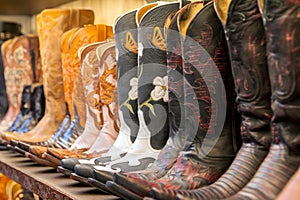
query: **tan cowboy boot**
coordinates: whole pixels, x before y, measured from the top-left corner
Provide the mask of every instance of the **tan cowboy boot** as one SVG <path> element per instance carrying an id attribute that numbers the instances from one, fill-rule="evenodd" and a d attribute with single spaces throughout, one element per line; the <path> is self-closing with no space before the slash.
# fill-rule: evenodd
<path id="1" fill-rule="evenodd" d="M 85 129 L 86 117 L 86 110 L 85 106 L 86 102 L 82 78 L 79 67 L 80 65 L 81 50 L 84 46 L 108 39 L 113 37 L 112 27 L 102 24 L 94 25 L 90 24 L 80 28 L 74 28 L 64 33 L 61 38 L 62 59 L 64 86 L 65 97 L 72 121 L 72 123 L 68 124 L 64 133 L 60 136 L 56 137 L 56 133 L 51 139 L 40 144 L 43 146 L 30 146 L 30 152 L 36 156 L 41 157 L 47 150 L 47 148 L 41 147 L 44 146 L 55 147 L 57 151 L 62 152 L 69 151 L 64 149 L 69 147 Z M 101 131 L 99 130 L 95 131 L 91 130 L 95 136 Z M 80 152 L 88 150 L 88 148 L 83 149 L 79 148 Z M 92 142 L 96 141 L 89 137 Z M 35 161 L 40 163 L 36 157 Z M 92 77 L 87 76 L 89 80 Z M 89 148 L 92 144 L 88 144 Z"/>
<path id="2" fill-rule="evenodd" d="M 63 82 L 61 62 L 61 53 L 59 43 L 54 41 L 60 40 L 59 39 L 64 32 L 74 27 L 82 26 L 84 24 L 88 24 L 93 23 L 94 17 L 93 11 L 76 9 L 72 10 L 68 9 L 46 9 L 39 14 L 37 18 L 37 22 L 39 37 L 43 76 L 43 81 L 46 100 L 46 111 L 43 118 L 34 129 L 26 133 L 26 138 L 22 135 L 12 134 L 3 134 L 1 138 L 8 140 L 8 141 L 12 139 L 19 140 L 26 142 L 33 143 L 45 141 L 51 138 L 59 127 L 65 116 L 66 111 L 65 100 L 63 90 Z"/>

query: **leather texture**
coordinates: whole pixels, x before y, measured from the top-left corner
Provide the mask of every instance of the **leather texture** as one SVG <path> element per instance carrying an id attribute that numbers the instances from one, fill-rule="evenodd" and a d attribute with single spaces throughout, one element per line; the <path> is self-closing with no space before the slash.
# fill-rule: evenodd
<path id="1" fill-rule="evenodd" d="M 164 147 L 159 154 L 152 166 L 144 170 L 135 172 L 129 172 L 125 174 L 115 173 L 113 178 L 114 182 L 110 183 L 108 187 L 114 187 L 117 183 L 118 194 L 128 198 L 135 198 L 138 194 L 142 196 L 147 196 L 152 188 L 147 184 L 142 184 L 145 182 L 154 181 L 164 176 L 173 165 L 175 163 L 180 151 L 184 149 L 185 147 L 184 117 L 184 107 L 183 105 L 184 101 L 183 80 L 182 55 L 181 40 L 177 22 L 177 18 L 182 14 L 184 9 L 180 9 L 178 12 L 170 14 L 165 24 L 166 34 L 167 56 L 167 76 L 168 74 L 169 111 L 168 115 L 170 128 L 169 133 L 170 136 Z M 128 196 L 132 192 L 136 193 L 132 196 Z M 128 190 L 133 191 L 128 193 Z M 121 190 L 122 186 L 123 190 Z"/>
<path id="2" fill-rule="evenodd" d="M 51 138 L 59 127 L 65 116 L 66 112 L 63 83 L 61 60 L 61 54 L 59 44 L 60 43 L 52 41 L 58 41 L 62 34 L 66 31 L 75 27 L 81 26 L 84 24 L 91 24 L 94 20 L 94 14 L 92 10 L 74 9 L 45 9 L 37 17 L 37 23 L 40 45 L 41 61 L 42 65 L 44 90 L 46 99 L 46 111 L 44 116 L 34 129 L 26 133 L 26 137 L 21 137 L 15 134 L 6 134 L 5 139 L 8 140 L 12 139 L 19 140 L 31 143 L 43 142 Z M 51 50 L 51 54 L 47 53 Z"/>
<path id="3" fill-rule="evenodd" d="M 298 195 L 297 194 L 299 190 L 300 182 L 300 169 L 297 170 L 297 171 L 291 178 L 284 188 L 280 193 L 276 199 L 277 200 L 286 200 L 284 199 L 294 200 L 298 199 Z"/>
<path id="4" fill-rule="evenodd" d="M 126 172 L 142 170 L 153 164 L 157 157 L 160 151 L 166 143 L 169 136 L 169 133 L 167 117 L 168 110 L 167 71 L 166 65 L 167 63 L 165 38 L 163 29 L 166 19 L 170 13 L 175 12 L 179 9 L 179 3 L 165 3 L 167 4 L 158 5 L 148 10 L 143 16 L 139 24 L 138 36 L 140 47 L 138 54 L 139 58 L 138 71 L 137 93 L 138 103 L 138 107 L 139 129 L 137 137 L 130 149 L 125 156 L 117 160 L 111 162 L 106 166 L 117 171 Z M 95 170 L 99 170 L 99 166 L 94 166 Z M 105 170 L 100 166 L 101 170 Z"/>
<path id="5" fill-rule="evenodd" d="M 12 124 L 17 117 L 20 110 L 21 105 L 21 101 L 22 91 L 25 85 L 29 85 L 35 82 L 39 82 L 41 68 L 39 62 L 39 55 L 38 51 L 39 47 L 38 37 L 35 35 L 22 35 L 6 41 L 2 46 L 2 51 L 3 57 L 6 89 L 8 97 L 9 102 L 9 106 L 8 110 L 0 123 L 0 131 L 6 131 Z"/>
<path id="6" fill-rule="evenodd" d="M 3 118 L 6 113 L 8 109 L 8 99 L 6 91 L 6 87 L 4 74 L 4 70 L 1 46 L 4 41 L 11 39 L 16 36 L 22 35 L 21 30 L 21 25 L 17 23 L 3 21 L 2 23 L 1 21 L 1 34 L 2 32 L 0 39 L 0 103 L 1 101 L 0 108 L 0 120 Z"/>
<path id="7" fill-rule="evenodd" d="M 136 10 L 132 10 L 118 17 L 114 24 L 115 42 L 117 54 L 116 55 L 117 75 L 118 101 L 119 107 L 120 129 L 119 134 L 113 145 L 108 152 L 97 158 L 87 159 L 81 159 L 71 158 L 63 159 L 61 163 L 63 168 L 73 171 L 76 164 L 101 164 L 118 159 L 125 155 L 130 148 L 136 137 L 138 131 L 137 100 L 136 91 L 130 88 L 136 85 L 137 67 L 137 28 L 136 19 L 135 21 Z M 83 141 L 87 139 L 82 136 Z"/>
<path id="8" fill-rule="evenodd" d="M 300 2 L 296 1 L 285 1 L 281 0 L 271 1 L 267 0 L 264 5 L 263 14 L 263 18 L 265 30 L 267 46 L 268 64 L 269 76 L 272 90 L 272 94 L 271 98 L 273 114 L 272 121 L 272 144 L 268 155 L 250 182 L 239 192 L 229 199 L 275 199 L 295 172 L 298 170 L 300 162 L 299 139 L 298 129 L 299 119 L 297 115 L 299 107 L 299 82 L 298 78 L 300 74 L 300 67 L 295 63 L 299 63 L 299 49 L 297 48 L 299 41 L 299 37 L 295 37 L 299 31 L 299 25 L 298 14 L 300 10 Z"/>
<path id="9" fill-rule="evenodd" d="M 137 51 L 138 47 L 137 40 L 137 26 L 135 18 L 137 10 L 132 10 L 118 17 L 116 21 L 114 21 L 115 47 L 117 52 L 116 57 L 118 98 L 120 126 L 119 134 L 114 143 L 107 153 L 105 153 L 97 159 L 97 164 L 98 164 L 119 159 L 127 153 L 135 139 L 137 134 L 139 126 L 137 112 L 137 95 L 136 91 L 137 77 Z"/>
<path id="10" fill-rule="evenodd" d="M 225 28 L 231 59 L 231 63 L 237 96 L 238 109 L 242 117 L 241 134 L 244 143 L 229 169 L 226 172 L 219 180 L 207 187 L 192 191 L 179 191 L 178 194 L 181 194 L 180 199 L 221 199 L 229 197 L 242 189 L 249 181 L 253 176 L 266 156 L 268 152 L 271 141 L 271 135 L 270 124 L 272 115 L 272 111 L 270 105 L 270 98 L 271 90 L 268 75 L 266 52 L 266 43 L 263 24 L 259 10 L 257 5 L 257 1 L 216 1 L 215 4 L 218 15 Z M 227 21 L 222 21 L 221 16 L 226 16 L 226 9 L 230 11 L 227 16 Z M 229 5 L 227 7 L 217 7 L 221 5 Z"/>
<path id="11" fill-rule="evenodd" d="M 21 98 L 21 102 L 20 111 L 18 115 L 15 119 L 13 123 L 7 130 L 7 131 L 12 132 L 17 130 L 22 124 L 27 115 L 29 114 L 31 107 L 30 108 L 31 104 L 30 102 L 31 100 L 31 85 L 25 85 L 23 89 Z"/>
<path id="12" fill-rule="evenodd" d="M 23 122 L 20 126 L 16 131 L 16 132 L 23 133 L 27 132 L 36 126 L 36 125 L 41 119 L 44 115 L 45 111 L 45 98 L 44 94 L 43 85 L 39 83 L 32 85 L 31 95 L 30 106 L 30 111 L 28 115 L 25 118 Z"/>
<path id="13" fill-rule="evenodd" d="M 3 41 L 0 41 L 0 102 L 1 100 L 0 109 L 0 120 L 2 120 L 2 119 L 6 113 L 8 109 L 8 99 L 6 91 L 5 79 L 4 74 L 4 70 L 2 54 L 2 45 Z"/>
<path id="14" fill-rule="evenodd" d="M 231 68 L 228 55 L 226 42 L 222 26 L 214 10 L 213 3 L 211 2 L 202 7 L 201 3 L 195 4 L 190 4 L 190 8 L 186 10 L 185 17 L 180 19 L 180 31 L 183 36 L 184 76 L 186 81 L 184 85 L 185 97 L 185 111 L 186 131 L 190 134 L 187 140 L 192 142 L 190 146 L 187 150 L 181 152 L 175 164 L 168 172 L 165 176 L 152 183 L 153 188 L 150 193 L 152 197 L 159 199 L 176 199 L 176 192 L 180 189 L 194 189 L 209 185 L 217 180 L 227 169 L 235 156 L 237 148 L 235 142 L 235 138 L 237 134 L 235 115 L 235 95 L 233 91 L 233 86 Z M 218 125 L 223 121 L 223 126 Z M 222 112 L 227 114 L 222 116 Z"/>

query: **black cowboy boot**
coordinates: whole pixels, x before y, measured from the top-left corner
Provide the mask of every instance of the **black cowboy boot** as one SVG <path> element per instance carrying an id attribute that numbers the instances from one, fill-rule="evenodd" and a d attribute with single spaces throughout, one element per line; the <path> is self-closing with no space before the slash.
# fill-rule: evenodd
<path id="1" fill-rule="evenodd" d="M 7 131 L 11 132 L 15 132 L 22 124 L 26 117 L 29 113 L 30 112 L 31 100 L 31 85 L 25 85 L 22 92 L 21 100 L 20 111 L 16 118 L 15 119 L 13 123 L 7 130 Z"/>
<path id="2" fill-rule="evenodd" d="M 157 199 L 175 199 L 177 191 L 181 189 L 194 189 L 209 185 L 218 179 L 227 169 L 234 158 L 237 149 L 236 142 L 236 131 L 237 133 L 235 114 L 235 95 L 233 89 L 232 75 L 227 50 L 226 42 L 222 26 L 214 10 L 213 3 L 211 2 L 204 6 L 195 4 L 190 7 L 179 21 L 180 31 L 183 37 L 184 74 L 185 82 L 184 86 L 185 106 L 185 129 L 189 134 L 188 140 L 193 141 L 188 149 L 181 152 L 175 164 L 168 172 L 165 176 L 155 181 L 152 186 L 151 196 Z"/>
<path id="3" fill-rule="evenodd" d="M 167 20 L 165 25 L 166 33 L 167 57 L 168 90 L 169 94 L 169 112 L 168 116 L 169 122 L 169 138 L 166 144 L 159 154 L 157 159 L 150 168 L 141 171 L 125 173 L 126 174 L 116 173 L 114 175 L 114 182 L 107 183 L 107 186 L 112 190 L 119 193 L 117 195 L 125 199 L 141 198 L 148 195 L 151 189 L 151 185 L 147 184 L 147 182 L 151 182 L 164 176 L 173 165 L 178 157 L 180 151 L 181 151 L 191 144 L 189 143 L 185 145 L 186 137 L 184 130 L 184 108 L 183 104 L 184 100 L 183 81 L 182 56 L 181 41 L 178 27 L 177 20 L 183 13 L 184 7 L 175 14 L 171 14 Z"/>
<path id="4" fill-rule="evenodd" d="M 138 31 L 140 48 L 139 53 L 138 80 L 137 85 L 132 85 L 132 90 L 137 90 L 138 106 L 139 129 L 137 137 L 130 149 L 125 156 L 120 159 L 114 161 L 105 166 L 94 166 L 94 178 L 103 183 L 104 183 L 108 180 L 112 180 L 114 172 L 126 172 L 143 170 L 153 164 L 169 136 L 167 117 L 167 107 L 168 95 L 166 91 L 167 87 L 166 51 L 166 47 L 163 28 L 165 21 L 170 13 L 177 11 L 179 7 L 179 3 L 166 3 L 161 5 L 151 4 L 149 6 L 154 5 L 144 14 L 144 10 L 141 8 L 137 14 L 137 20 L 139 23 L 139 29 Z"/>
<path id="5" fill-rule="evenodd" d="M 25 119 L 21 125 L 16 131 L 16 132 L 23 133 L 28 131 L 32 129 L 40 120 L 44 115 L 45 111 L 45 98 L 42 84 L 36 84 L 38 85 L 33 85 L 33 90 L 31 95 L 30 112 L 29 116 Z"/>
<path id="6" fill-rule="evenodd" d="M 0 121 L 3 118 L 8 109 L 8 101 L 7 97 L 5 81 L 4 74 L 4 68 L 3 64 L 1 47 L 2 45 L 2 41 L 0 41 L 0 103 L 1 101 L 0 108 Z"/>
<path id="7" fill-rule="evenodd" d="M 229 199 L 275 199 L 291 177 L 296 172 L 300 165 L 300 140 L 299 127 L 300 119 L 299 117 L 300 101 L 299 97 L 300 93 L 300 68 L 299 64 L 300 60 L 300 51 L 299 47 L 300 37 L 300 23 L 299 19 L 300 7 L 300 1 L 266 0 L 264 6 L 263 15 L 267 46 L 267 50 L 269 74 L 272 91 L 272 96 L 271 98 L 273 114 L 272 121 L 272 143 L 269 153 L 252 179 L 240 192 Z"/>
<path id="8" fill-rule="evenodd" d="M 266 44 L 263 24 L 256 0 L 247 1 L 235 0 L 230 1 L 218 0 L 214 4 L 219 17 L 224 26 L 228 43 L 231 59 L 231 63 L 235 84 L 235 89 L 238 96 L 237 101 L 238 105 L 238 109 L 242 117 L 241 133 L 243 141 L 243 144 L 232 164 L 225 174 L 210 186 L 202 188 L 198 190 L 182 191 L 177 192 L 179 199 L 222 199 L 230 196 L 236 193 L 246 185 L 256 172 L 268 152 L 271 141 L 270 123 L 272 115 L 270 104 L 270 95 L 271 91 L 269 81 L 266 54 Z"/>

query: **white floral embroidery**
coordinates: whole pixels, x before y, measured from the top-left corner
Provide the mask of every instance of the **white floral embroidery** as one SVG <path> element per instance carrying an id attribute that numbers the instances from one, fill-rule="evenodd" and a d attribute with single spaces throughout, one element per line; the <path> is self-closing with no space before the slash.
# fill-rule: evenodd
<path id="1" fill-rule="evenodd" d="M 143 49 L 144 49 L 143 45 L 140 41 L 138 44 L 138 56 L 141 57 L 142 57 L 143 53 Z"/>
<path id="2" fill-rule="evenodd" d="M 153 81 L 153 85 L 154 83 L 155 87 L 151 93 L 151 96 L 154 101 L 157 101 L 161 99 L 162 97 L 164 102 L 168 102 L 169 98 L 168 93 L 168 76 L 166 76 L 162 78 L 160 77 L 156 77 Z"/>
<path id="3" fill-rule="evenodd" d="M 131 90 L 129 91 L 129 95 L 128 93 L 130 99 L 133 100 L 137 99 L 138 97 L 138 79 L 139 78 L 135 77 L 131 79 L 130 82 Z"/>

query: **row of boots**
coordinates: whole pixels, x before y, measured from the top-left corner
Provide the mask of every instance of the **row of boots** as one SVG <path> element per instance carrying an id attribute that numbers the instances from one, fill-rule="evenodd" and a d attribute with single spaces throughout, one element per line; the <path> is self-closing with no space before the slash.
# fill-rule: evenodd
<path id="1" fill-rule="evenodd" d="M 126 199 L 275 199 L 299 167 L 299 146 L 297 129 L 298 113 L 297 20 L 300 3 L 296 1 L 268 0 L 263 1 L 217 0 L 213 1 L 177 2 L 162 2 L 152 3 L 120 15 L 114 20 L 113 31 L 106 25 L 93 25 L 93 12 L 89 10 L 45 10 L 37 17 L 43 82 L 46 106 L 44 116 L 32 130 L 20 134 L 6 128 L 1 134 L 2 143 L 41 164 L 55 167 L 59 172 L 97 188 L 104 193 L 110 193 Z"/>

